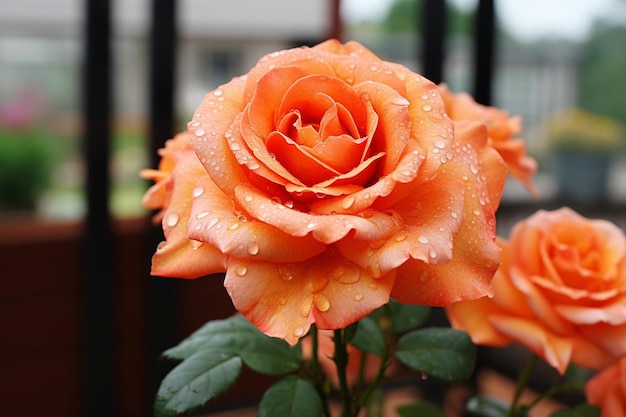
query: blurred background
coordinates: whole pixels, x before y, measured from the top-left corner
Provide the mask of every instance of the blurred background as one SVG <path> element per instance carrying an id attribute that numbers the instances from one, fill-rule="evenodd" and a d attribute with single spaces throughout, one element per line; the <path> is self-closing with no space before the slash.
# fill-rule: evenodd
<path id="1" fill-rule="evenodd" d="M 156 165 L 155 149 L 174 132 L 182 130 L 205 93 L 250 69 L 261 56 L 272 51 L 321 41 L 331 37 L 360 41 L 384 59 L 401 63 L 418 72 L 425 71 L 425 26 L 434 21 L 441 33 L 441 69 L 434 76 L 454 90 L 478 94 L 476 58 L 487 45 L 476 44 L 481 25 L 477 10 L 487 6 L 495 15 L 493 53 L 487 56 L 489 87 L 481 100 L 524 117 L 523 138 L 541 168 L 536 180 L 541 196 L 533 199 L 517 181 L 508 182 L 500 215 L 499 233 L 506 234 L 513 221 L 533 210 L 567 204 L 583 212 L 611 218 L 623 228 L 626 199 L 626 2 L 622 0 L 447 0 L 200 0 L 158 1 L 2 0 L 0 7 L 0 257 L 2 284 L 0 291 L 0 382 L 0 409 L 9 416 L 149 415 L 156 382 L 169 367 L 158 359 L 158 352 L 180 340 L 208 319 L 227 316 L 233 311 L 218 276 L 192 281 L 149 278 L 149 259 L 158 239 L 139 200 L 149 184 L 137 176 L 140 169 Z M 253 401 L 260 389 L 251 382 L 245 390 L 222 400 L 222 408 Z M 445 24 L 428 14 L 434 4 L 444 11 Z M 163 103 L 168 119 L 159 124 L 159 110 Z"/>

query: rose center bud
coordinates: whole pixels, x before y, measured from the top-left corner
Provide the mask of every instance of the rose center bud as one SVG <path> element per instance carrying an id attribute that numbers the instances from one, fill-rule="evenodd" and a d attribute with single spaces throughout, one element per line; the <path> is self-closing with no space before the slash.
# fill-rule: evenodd
<path id="1" fill-rule="evenodd" d="M 288 88 L 275 112 L 274 130 L 266 137 L 267 150 L 293 175 L 308 186 L 313 186 L 322 182 L 350 172 L 368 158 L 370 151 L 369 146 L 372 134 L 366 130 L 368 112 L 366 107 L 352 87 L 341 80 L 323 75 L 310 75 L 299 79 Z"/>

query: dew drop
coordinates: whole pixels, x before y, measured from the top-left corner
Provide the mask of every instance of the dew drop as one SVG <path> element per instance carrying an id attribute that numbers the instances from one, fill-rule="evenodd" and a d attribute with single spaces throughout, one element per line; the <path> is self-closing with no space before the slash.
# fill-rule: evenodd
<path id="1" fill-rule="evenodd" d="M 253 161 L 252 161 L 248 163 L 247 166 L 250 170 L 255 170 L 260 168 L 260 166 L 257 162 Z"/>
<path id="2" fill-rule="evenodd" d="M 167 244 L 167 242 L 166 241 L 162 241 L 157 245 L 156 250 L 157 252 L 164 249 L 164 248 Z"/>
<path id="3" fill-rule="evenodd" d="M 289 200 L 285 202 L 284 205 L 285 206 L 288 208 L 293 208 L 294 206 L 294 205 L 293 201 Z"/>
<path id="4" fill-rule="evenodd" d="M 239 224 L 238 223 L 235 223 L 231 224 L 228 228 L 228 230 L 232 230 L 230 231 L 236 230 L 239 226 Z"/>
<path id="5" fill-rule="evenodd" d="M 330 303 L 329 299 L 325 296 L 321 294 L 317 294 L 314 299 L 314 302 L 316 307 L 319 311 L 324 312 L 328 311 L 330 308 Z"/>
<path id="6" fill-rule="evenodd" d="M 376 291 L 378 288 L 378 284 L 377 284 L 373 282 L 369 284 L 369 286 L 372 291 Z"/>
<path id="7" fill-rule="evenodd" d="M 232 142 L 229 147 L 233 151 L 237 151 L 241 149 L 240 145 L 236 142 Z"/>
<path id="8" fill-rule="evenodd" d="M 407 236 L 404 234 L 400 234 L 396 236 L 395 239 L 397 242 L 401 242 L 407 239 Z"/>
<path id="9" fill-rule="evenodd" d="M 457 219 L 458 217 L 457 213 L 455 212 L 451 212 L 450 215 L 452 218 Z"/>
<path id="10" fill-rule="evenodd" d="M 429 243 L 429 239 L 425 236 L 419 236 L 418 239 L 419 242 L 423 244 L 427 244 Z"/>
<path id="11" fill-rule="evenodd" d="M 197 250 L 199 248 L 203 245 L 203 242 L 195 240 L 190 240 L 191 243 L 190 243 L 193 250 Z"/>
<path id="12" fill-rule="evenodd" d="M 354 295 L 354 300 L 359 301 L 363 300 L 363 294 L 358 293 Z"/>
<path id="13" fill-rule="evenodd" d="M 202 186 L 198 186 L 193 189 L 192 194 L 194 198 L 200 197 L 204 192 L 204 188 Z"/>
<path id="14" fill-rule="evenodd" d="M 427 104 L 422 107 L 422 109 L 426 112 L 430 112 L 432 110 L 432 106 Z"/>
<path id="15" fill-rule="evenodd" d="M 279 300 L 279 304 L 283 306 L 287 304 L 287 300 L 284 297 L 280 297 Z"/>
<path id="16" fill-rule="evenodd" d="M 247 202 L 251 202 L 253 200 L 253 196 L 251 195 L 247 195 L 244 197 L 244 201 Z"/>
<path id="17" fill-rule="evenodd" d="M 404 97 L 398 96 L 396 96 L 391 99 L 392 104 L 400 106 L 407 106 L 411 103 Z"/>
<path id="18" fill-rule="evenodd" d="M 298 328 L 294 329 L 293 334 L 296 337 L 300 337 L 304 336 L 305 332 L 305 329 L 301 327 L 296 327 Z"/>
<path id="19" fill-rule="evenodd" d="M 236 275 L 242 277 L 246 275 L 247 273 L 247 267 L 244 265 L 240 265 L 236 267 L 235 272 Z"/>
<path id="20" fill-rule="evenodd" d="M 433 259 L 437 258 L 437 253 L 434 249 L 430 249 L 429 252 L 429 256 L 432 260 Z"/>
<path id="21" fill-rule="evenodd" d="M 167 226 L 172 227 L 176 226 L 178 224 L 179 220 L 179 215 L 175 213 L 170 213 L 167 215 L 166 222 Z"/>
<path id="22" fill-rule="evenodd" d="M 250 255 L 257 255 L 259 252 L 259 245 L 255 242 L 253 242 L 248 244 L 247 251 Z"/>
<path id="23" fill-rule="evenodd" d="M 444 149 L 446 145 L 446 143 L 442 140 L 437 140 L 436 142 L 435 140 L 434 146 L 440 149 Z"/>
<path id="24" fill-rule="evenodd" d="M 293 275 L 289 269 L 281 268 L 279 266 L 278 272 L 281 279 L 285 281 L 290 281 L 293 279 Z"/>
<path id="25" fill-rule="evenodd" d="M 309 221 L 306 226 L 306 228 L 310 230 L 315 228 L 317 225 L 317 223 L 313 221 Z"/>
<path id="26" fill-rule="evenodd" d="M 194 131 L 194 134 L 199 137 L 203 136 L 206 132 L 205 131 L 203 128 L 199 128 Z"/>
<path id="27" fill-rule="evenodd" d="M 213 218 L 209 219 L 206 225 L 206 230 L 210 230 L 212 228 L 219 222 L 219 218 L 217 217 L 211 217 Z"/>
<path id="28" fill-rule="evenodd" d="M 216 96 L 222 96 L 223 92 L 221 89 L 216 89 L 218 90 L 215 90 L 213 94 Z"/>
<path id="29" fill-rule="evenodd" d="M 473 212 L 474 215 L 478 216 L 480 215 L 480 211 L 478 209 L 474 209 Z"/>
<path id="30" fill-rule="evenodd" d="M 210 214 L 209 211 L 205 211 L 201 212 L 196 215 L 196 219 L 201 219 L 208 216 Z"/>

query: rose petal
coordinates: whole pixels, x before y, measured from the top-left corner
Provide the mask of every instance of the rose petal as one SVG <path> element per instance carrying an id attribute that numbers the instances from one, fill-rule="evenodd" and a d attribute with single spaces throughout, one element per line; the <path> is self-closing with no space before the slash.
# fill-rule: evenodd
<path id="1" fill-rule="evenodd" d="M 247 180 L 246 172 L 238 162 L 229 148 L 227 137 L 232 136 L 236 133 L 232 126 L 243 109 L 244 104 L 243 97 L 243 89 L 246 81 L 245 77 L 238 77 L 210 93 L 206 94 L 187 126 L 189 134 L 192 139 L 191 144 L 198 157 L 217 186 L 228 195 L 232 196 L 233 185 Z"/>
<path id="2" fill-rule="evenodd" d="M 310 233 L 315 239 L 326 244 L 331 244 L 351 233 L 358 239 L 369 240 L 378 240 L 388 238 L 396 229 L 396 223 L 393 218 L 381 213 L 373 212 L 367 217 L 348 215 L 317 215 L 305 213 L 287 208 L 282 204 L 275 201 L 246 184 L 240 184 L 236 189 L 237 200 L 244 210 L 254 218 L 264 223 L 272 225 L 286 233 L 293 236 L 304 236 Z"/>
<path id="3" fill-rule="evenodd" d="M 206 175 L 206 171 L 193 152 L 190 150 L 185 152 L 172 172 L 168 185 L 171 189 L 171 201 L 164 213 L 162 223 L 166 241 L 160 244 L 152 260 L 152 275 L 167 277 L 194 278 L 218 272 L 225 271 L 226 257 L 216 248 L 189 238 L 188 222 L 190 214 L 189 202 L 194 194 L 199 193 L 201 189 L 196 187 L 196 181 Z"/>
<path id="4" fill-rule="evenodd" d="M 356 265 L 344 259 L 332 251 L 328 251 L 304 262 L 282 264 L 233 259 L 229 261 L 225 282 L 225 286 L 232 299 L 236 309 L 262 331 L 270 336 L 282 338 L 293 345 L 308 332 L 310 325 L 315 322 L 320 329 L 336 329 L 345 327 L 370 313 L 375 309 L 388 302 L 390 289 L 393 283 L 393 274 L 375 280 Z"/>
<path id="5" fill-rule="evenodd" d="M 344 256 L 370 271 L 377 270 L 385 273 L 400 266 L 409 259 L 415 259 L 427 263 L 446 263 L 452 258 L 452 242 L 460 226 L 463 215 L 463 185 L 461 180 L 453 176 L 440 175 L 415 190 L 415 195 L 394 205 L 393 213 L 399 224 L 397 232 L 375 247 L 372 247 L 372 242 L 359 240 L 352 236 L 348 236 L 336 244 Z M 458 214 L 453 217 L 452 213 Z"/>
<path id="6" fill-rule="evenodd" d="M 246 215 L 244 210 L 236 212 L 238 208 L 207 176 L 199 180 L 197 185 L 205 190 L 203 194 L 194 199 L 191 212 L 191 219 L 189 223 L 190 237 L 196 240 L 206 242 L 219 249 L 222 253 L 239 258 L 246 258 L 264 260 L 274 262 L 299 261 L 307 259 L 324 251 L 327 247 L 310 236 L 300 237 L 289 235 L 268 224 L 260 222 Z M 247 195 L 243 200 L 250 205 L 265 204 L 265 199 L 260 203 Z"/>

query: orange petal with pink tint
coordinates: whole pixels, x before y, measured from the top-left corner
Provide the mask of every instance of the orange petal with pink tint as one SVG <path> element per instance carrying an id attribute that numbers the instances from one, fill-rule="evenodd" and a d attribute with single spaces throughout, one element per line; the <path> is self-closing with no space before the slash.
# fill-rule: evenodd
<path id="1" fill-rule="evenodd" d="M 393 283 L 393 274 L 375 280 L 356 265 L 344 259 L 334 251 L 330 250 L 304 262 L 294 263 L 275 263 L 259 262 L 231 258 L 224 284 L 237 310 L 245 316 L 259 329 L 270 336 L 282 338 L 293 345 L 308 332 L 311 324 L 315 322 L 320 329 L 337 329 L 345 327 L 364 317 L 380 306 L 388 302 L 390 289 Z"/>
<path id="2" fill-rule="evenodd" d="M 275 227 L 250 217 L 243 208 L 239 207 L 220 190 L 207 176 L 198 181 L 197 186 L 204 188 L 204 193 L 193 200 L 189 225 L 190 237 L 196 240 L 206 242 L 217 248 L 226 255 L 244 259 L 248 258 L 275 262 L 302 261 L 323 252 L 327 246 L 308 235 L 302 237 L 289 235 L 279 230 Z M 247 196 L 243 200 L 250 205 L 267 204 L 266 200 L 260 201 Z"/>
<path id="3" fill-rule="evenodd" d="M 217 186 L 224 191 L 227 195 L 232 196 L 232 189 L 236 184 L 247 180 L 246 170 L 242 167 L 233 154 L 228 137 L 234 135 L 238 132 L 236 120 L 243 109 L 244 104 L 243 97 L 243 90 L 245 83 L 245 77 L 240 77 L 205 95 L 202 102 L 195 112 L 192 119 L 187 126 L 192 146 L 197 153 L 198 157 Z M 219 154 L 219 158 L 214 157 Z"/>
<path id="4" fill-rule="evenodd" d="M 256 189 L 246 184 L 242 184 L 237 187 L 236 193 L 238 202 L 245 211 L 253 218 L 265 223 L 272 225 L 290 235 L 299 237 L 310 234 L 317 240 L 326 244 L 331 244 L 351 233 L 358 239 L 369 240 L 378 240 L 387 238 L 395 231 L 397 226 L 395 220 L 386 214 L 374 212 L 370 213 L 365 213 L 361 216 L 351 215 L 316 215 L 302 212 L 286 207 L 281 203 L 273 200 Z"/>
<path id="5" fill-rule="evenodd" d="M 189 203 L 194 195 L 200 193 L 201 188 L 196 188 L 196 181 L 206 175 L 204 168 L 200 163 L 193 151 L 189 150 L 183 154 L 172 172 L 167 186 L 171 188 L 171 200 L 164 213 L 162 223 L 166 241 L 161 243 L 152 260 L 152 274 L 158 276 L 188 278 L 194 278 L 214 273 L 225 271 L 226 257 L 217 249 L 207 244 L 190 239 L 188 225 L 190 213 Z"/>

